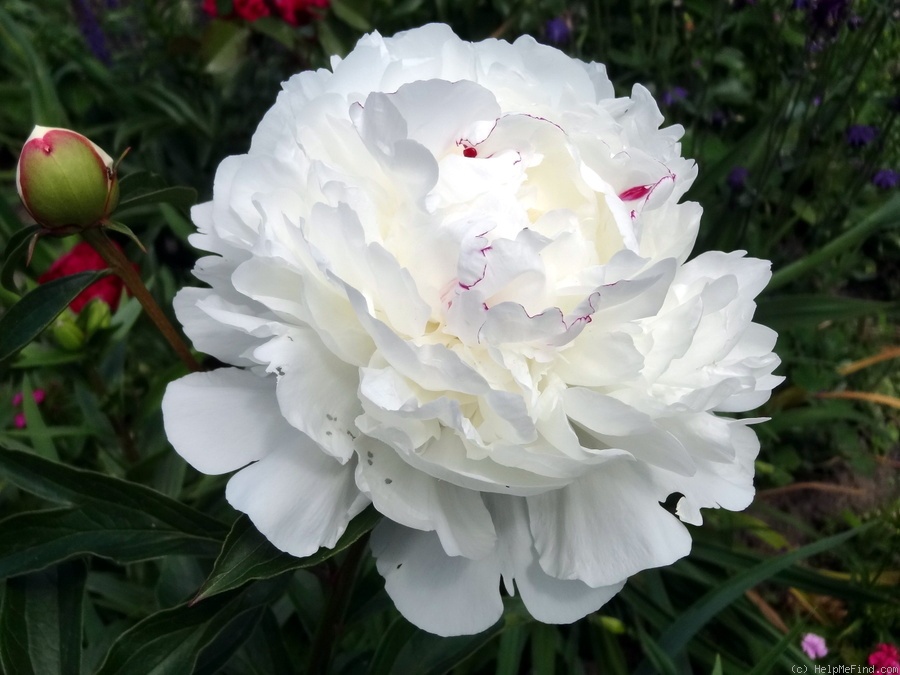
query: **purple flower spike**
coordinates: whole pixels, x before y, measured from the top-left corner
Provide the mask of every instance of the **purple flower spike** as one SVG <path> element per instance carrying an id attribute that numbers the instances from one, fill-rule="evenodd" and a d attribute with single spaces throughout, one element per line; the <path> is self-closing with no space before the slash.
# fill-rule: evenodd
<path id="1" fill-rule="evenodd" d="M 741 191 L 745 188 L 749 173 L 747 168 L 740 166 L 736 166 L 731 170 L 726 179 L 726 181 L 730 188 L 735 192 Z"/>
<path id="2" fill-rule="evenodd" d="M 878 135 L 878 128 L 868 125 L 852 125 L 847 128 L 845 135 L 846 141 L 851 147 L 859 148 L 864 147 L 872 143 Z"/>
<path id="3" fill-rule="evenodd" d="M 664 107 L 668 107 L 687 98 L 688 92 L 684 87 L 676 86 L 665 91 L 662 95 L 660 101 Z"/>
<path id="4" fill-rule="evenodd" d="M 877 187 L 884 190 L 892 189 L 900 185 L 900 172 L 889 169 L 881 169 L 875 173 L 872 179 L 872 183 Z"/>
<path id="5" fill-rule="evenodd" d="M 563 44 L 569 41 L 571 37 L 572 29 L 570 20 L 562 17 L 556 17 L 546 22 L 545 27 L 546 36 L 548 41 L 553 44 Z"/>
<path id="6" fill-rule="evenodd" d="M 101 27 L 94 10 L 86 0 L 72 0 L 72 6 L 81 32 L 91 51 L 97 59 L 108 66 L 113 62 L 107 45 L 106 37 Z"/>

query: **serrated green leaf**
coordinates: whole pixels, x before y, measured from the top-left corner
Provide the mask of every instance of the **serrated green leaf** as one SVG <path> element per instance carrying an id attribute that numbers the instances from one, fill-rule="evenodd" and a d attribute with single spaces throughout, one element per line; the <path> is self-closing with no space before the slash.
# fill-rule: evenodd
<path id="1" fill-rule="evenodd" d="M 255 584 L 243 591 L 223 594 L 193 606 L 182 606 L 158 612 L 143 620 L 121 635 L 111 647 L 97 675 L 133 675 L 140 672 L 154 675 L 192 673 L 198 664 L 207 667 L 240 648 L 243 643 L 232 631 L 230 642 L 217 640 L 233 624 L 255 623 L 261 618 L 264 608 L 283 591 L 286 579 L 278 579 Z M 216 653 L 204 653 L 205 648 L 212 648 Z"/>
<path id="2" fill-rule="evenodd" d="M 222 592 L 237 588 L 251 580 L 267 579 L 281 574 L 287 571 L 309 567 L 321 563 L 347 548 L 372 529 L 381 517 L 371 506 L 351 521 L 343 535 L 332 549 L 321 548 L 317 553 L 305 558 L 298 558 L 278 550 L 256 529 L 246 515 L 241 515 L 235 522 L 223 545 L 212 572 L 195 598 L 194 603 Z"/>
<path id="3" fill-rule="evenodd" d="M 78 273 L 60 278 L 39 286 L 24 296 L 0 318 L 0 362 L 11 357 L 37 337 L 84 290 L 96 281 L 110 273 L 110 269 Z"/>
<path id="4" fill-rule="evenodd" d="M 37 225 L 31 225 L 18 230 L 8 241 L 5 248 L 2 267 L 0 271 L 0 285 L 13 292 L 17 291 L 13 281 L 14 273 L 20 261 L 24 259 L 30 246 L 32 239 L 41 228 Z"/>
<path id="5" fill-rule="evenodd" d="M 79 675 L 81 671 L 82 621 L 86 568 L 83 562 L 77 561 L 64 564 L 47 570 L 13 578 L 7 581 L 0 616 L 0 664 L 7 673 L 19 675 Z"/>

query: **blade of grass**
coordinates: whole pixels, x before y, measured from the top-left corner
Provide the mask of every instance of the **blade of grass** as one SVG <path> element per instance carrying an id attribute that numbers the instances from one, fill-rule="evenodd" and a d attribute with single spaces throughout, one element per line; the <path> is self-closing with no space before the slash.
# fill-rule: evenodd
<path id="1" fill-rule="evenodd" d="M 676 618 L 662 634 L 658 643 L 663 652 L 671 657 L 679 653 L 694 636 L 715 616 L 744 594 L 747 590 L 772 577 L 781 571 L 806 558 L 827 551 L 840 545 L 872 526 L 870 524 L 826 538 L 786 554 L 746 569 L 712 590 L 686 611 Z M 638 675 L 651 673 L 651 664 L 645 661 L 637 671 Z"/>
<path id="2" fill-rule="evenodd" d="M 775 272 L 767 287 L 768 293 L 778 289 L 818 268 L 825 262 L 853 248 L 861 243 L 869 236 L 883 227 L 900 225 L 900 195 L 896 195 L 867 216 L 858 223 L 820 249 L 807 255 Z"/>

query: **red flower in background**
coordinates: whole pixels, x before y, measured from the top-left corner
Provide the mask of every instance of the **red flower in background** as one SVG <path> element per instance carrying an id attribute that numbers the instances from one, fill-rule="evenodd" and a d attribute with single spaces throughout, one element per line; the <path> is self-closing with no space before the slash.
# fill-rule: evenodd
<path id="1" fill-rule="evenodd" d="M 66 276 L 86 271 L 107 269 L 108 266 L 101 256 L 86 242 L 80 242 L 68 252 L 59 257 L 44 274 L 37 280 L 42 284 Z M 123 281 L 117 275 L 109 275 L 99 280 L 80 293 L 70 304 L 70 309 L 77 314 L 94 298 L 99 298 L 109 306 L 111 311 L 115 312 L 119 304 L 123 288 Z"/>
<path id="2" fill-rule="evenodd" d="M 896 646 L 885 643 L 877 644 L 875 651 L 868 657 L 868 665 L 875 666 L 875 673 L 885 673 L 896 672 L 900 665 L 900 651 Z"/>
<path id="3" fill-rule="evenodd" d="M 233 16 L 251 22 L 275 13 L 283 20 L 292 25 L 300 25 L 322 16 L 318 11 L 329 7 L 329 0 L 234 0 L 232 13 L 227 18 Z M 204 0 L 202 8 L 205 13 L 214 17 L 218 16 L 216 0 Z"/>

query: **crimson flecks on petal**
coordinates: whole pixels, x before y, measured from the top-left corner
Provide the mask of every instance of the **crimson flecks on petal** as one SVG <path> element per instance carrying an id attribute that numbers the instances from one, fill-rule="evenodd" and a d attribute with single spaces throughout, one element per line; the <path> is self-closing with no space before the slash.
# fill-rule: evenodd
<path id="1" fill-rule="evenodd" d="M 430 25 L 389 38 L 369 34 L 331 71 L 304 72 L 290 79 L 255 134 L 248 154 L 223 160 L 216 175 L 213 200 L 192 210 L 199 232 L 191 242 L 212 253 L 194 271 L 209 288 L 184 288 L 175 299 L 175 310 L 193 344 L 231 367 L 188 376 L 171 384 L 162 403 L 166 429 L 174 448 L 200 472 L 234 472 L 225 494 L 280 549 L 301 557 L 336 542 L 352 517 L 371 503 L 384 517 L 369 542 L 388 593 L 407 620 L 439 635 L 470 634 L 490 627 L 502 614 L 501 582 L 541 622 L 570 623 L 601 607 L 640 570 L 670 564 L 690 551 L 691 537 L 683 522 L 700 525 L 702 508 L 743 509 L 752 501 L 754 461 L 760 446 L 749 420 L 729 417 L 762 404 L 776 384 L 775 332 L 751 322 L 755 297 L 770 279 L 769 263 L 734 253 L 708 252 L 689 260 L 702 209 L 680 201 L 697 173 L 693 162 L 680 156 L 680 126 L 662 128 L 658 106 L 645 88 L 636 84 L 628 99 L 617 98 L 603 66 L 580 62 L 534 40 L 463 42 L 446 26 Z M 675 493 L 681 494 L 674 516 L 659 504 Z"/>
<path id="2" fill-rule="evenodd" d="M 654 186 L 652 185 L 640 185 L 628 189 L 619 194 L 619 198 L 624 201 L 632 201 L 644 198 L 649 194 Z"/>

